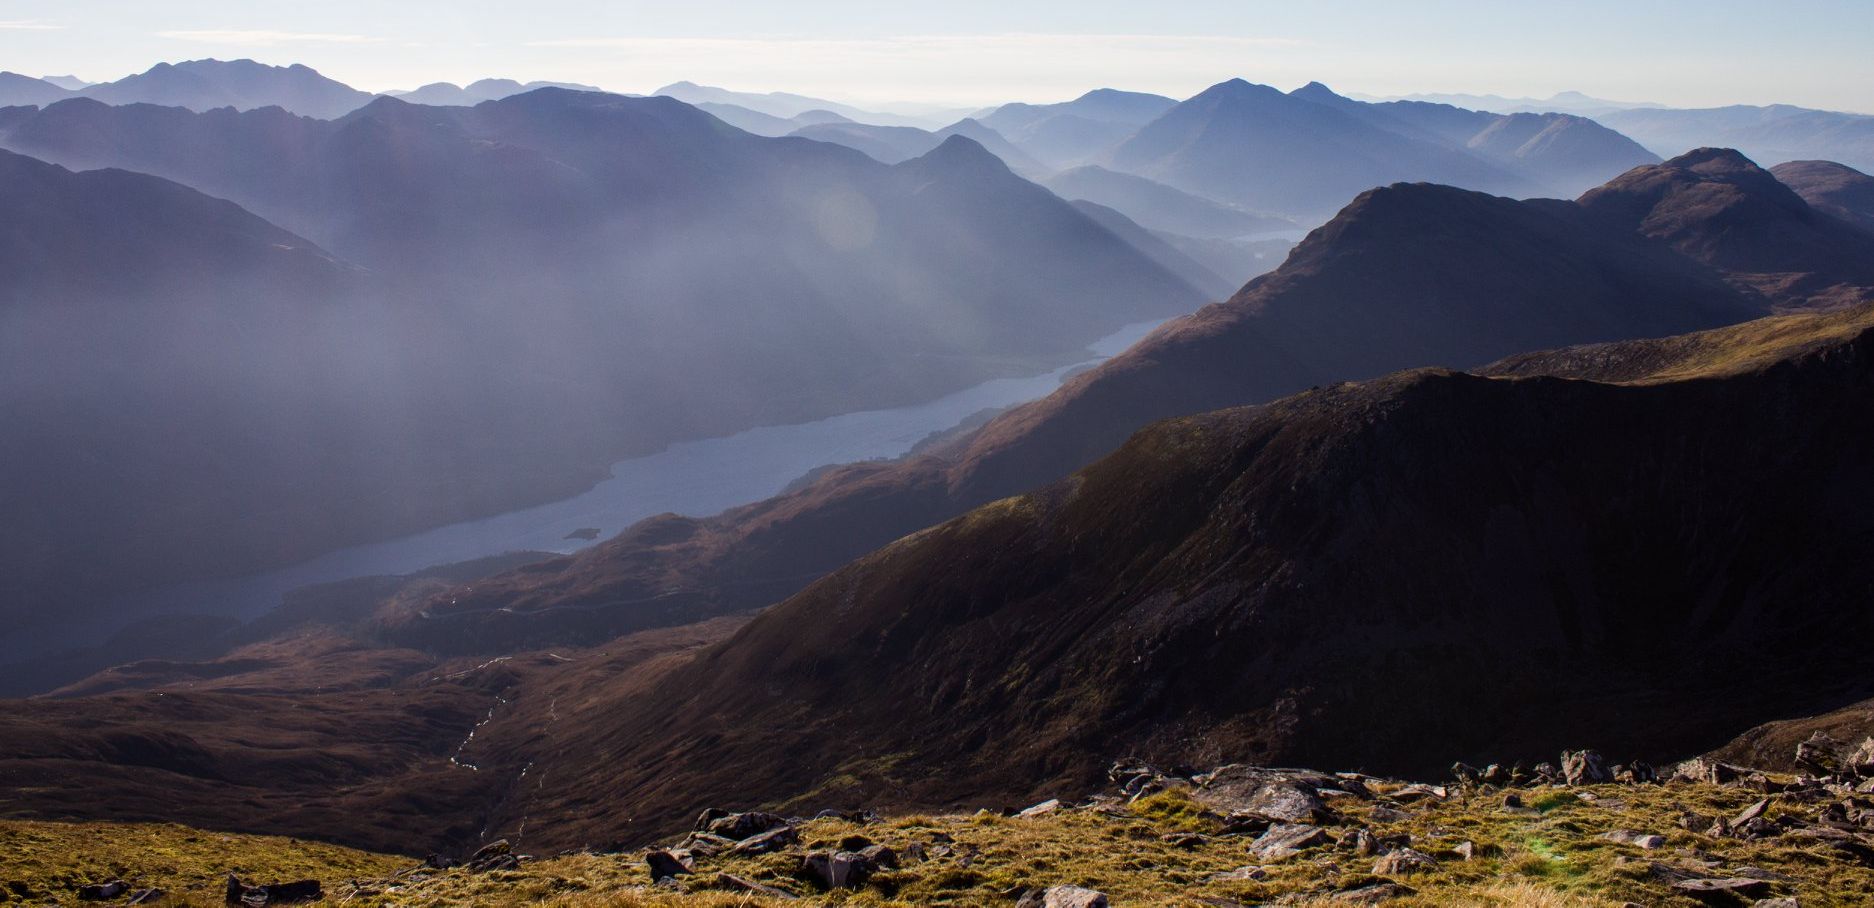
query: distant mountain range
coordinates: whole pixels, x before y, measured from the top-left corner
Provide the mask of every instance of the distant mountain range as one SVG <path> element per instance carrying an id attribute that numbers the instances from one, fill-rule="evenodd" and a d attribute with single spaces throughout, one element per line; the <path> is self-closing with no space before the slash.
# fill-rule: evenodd
<path id="1" fill-rule="evenodd" d="M 821 111 L 837 114 L 851 121 L 881 126 L 901 126 L 932 128 L 954 121 L 968 114 L 968 110 L 941 111 L 919 116 L 910 116 L 863 109 L 833 101 L 784 92 L 757 93 L 736 91 L 681 81 L 658 88 L 652 95 L 672 97 L 690 104 L 715 104 L 730 105 L 780 119 L 792 119 L 806 113 Z"/>
<path id="2" fill-rule="evenodd" d="M 537 81 L 522 83 L 509 79 L 482 79 L 464 86 L 446 82 L 431 83 L 407 92 L 388 92 L 384 93 L 410 103 L 440 106 L 472 106 L 486 101 L 497 100 L 541 88 L 559 88 L 580 91 L 602 91 L 597 87 L 572 83 Z"/>
<path id="3" fill-rule="evenodd" d="M 1420 93 L 1389 97 L 1352 95 L 1363 101 L 1406 101 L 1431 103 L 1499 113 L 1567 113 L 1594 118 L 1609 111 L 1664 107 L 1654 103 L 1617 101 L 1593 97 L 1579 91 L 1563 91 L 1544 99 L 1530 98 L 1512 98 L 1490 94 L 1438 93 Z"/>
<path id="4" fill-rule="evenodd" d="M 1649 109 L 1610 112 L 1597 117 L 1601 122 L 1630 136 L 1657 153 L 1671 155 L 1702 146 L 1730 146 L 1759 161 L 1774 164 L 1797 160 L 1828 160 L 1866 171 L 1874 169 L 1874 116 L 1809 109 L 1787 105 L 1757 106 L 1740 105 L 1699 110 Z"/>
<path id="5" fill-rule="evenodd" d="M 86 584 L 66 584 L 59 609 L 31 597 L 9 599 L 8 621 L 66 615 L 112 591 L 287 562 L 346 544 L 571 494 L 603 475 L 609 462 L 675 441 L 931 398 L 996 375 L 1047 370 L 1122 325 L 1191 310 L 1204 294 L 1067 202 L 1018 177 L 974 142 L 955 135 L 921 157 L 890 167 L 831 144 L 753 137 L 677 100 L 543 89 L 469 108 L 420 106 L 384 97 L 335 121 L 299 117 L 278 109 L 209 112 L 74 99 L 0 118 L 0 145 L 73 167 L 137 170 L 227 199 L 310 241 L 365 275 L 364 301 L 351 305 L 282 290 L 277 303 L 325 324 L 312 338 L 368 337 L 369 364 L 343 367 L 344 346 L 296 349 L 264 331 L 250 339 L 254 367 L 278 359 L 323 363 L 335 377 L 405 369 L 377 401 L 330 397 L 316 426 L 267 415 L 265 396 L 229 398 L 217 421 L 181 437 L 160 426 L 179 415 L 154 405 L 135 420 L 99 420 L 81 381 L 34 437 L 69 473 L 34 495 L 112 491 L 108 520 L 87 507 L 55 508 L 14 548 L 18 578 L 71 578 L 74 553 L 87 553 Z M 166 444 L 229 446 L 249 420 L 266 419 L 283 456 L 204 459 L 223 486 L 186 509 L 155 506 L 179 484 L 136 467 Z M 15 393 L 42 386 L 33 370 L 84 368 L 158 386 L 188 363 L 165 360 L 158 345 L 143 359 L 16 360 Z M 33 232 L 7 234 L 17 243 L 48 243 L 9 260 L 83 275 L 88 228 L 55 229 L 61 209 L 48 205 Z M 140 237 L 153 262 L 207 227 L 182 221 Z M 84 457 L 57 441 L 80 430 L 64 418 L 119 440 Z M 111 294 L 47 295 L 35 299 L 101 314 L 118 303 Z M 213 333 L 216 324 L 177 316 L 176 329 Z M 132 224 L 142 213 L 126 201 L 120 216 Z"/>
<path id="6" fill-rule="evenodd" d="M 1259 210 L 1311 218 L 1367 188 L 1400 180 L 1431 181 L 1510 196 L 1570 195 L 1656 157 L 1620 135 L 1584 119 L 1559 115 L 1509 117 L 1410 102 L 1367 104 L 1340 96 L 1316 82 L 1289 94 L 1234 79 L 1206 90 L 1152 121 L 1110 152 L 1111 165 L 1197 194 Z"/>
<path id="7" fill-rule="evenodd" d="M 1100 88 L 1069 102 L 1041 105 L 1018 103 L 1006 104 L 978 117 L 985 125 L 998 131 L 1049 166 L 1058 169 L 1088 163 L 1176 105 L 1178 101 L 1162 96 Z"/>

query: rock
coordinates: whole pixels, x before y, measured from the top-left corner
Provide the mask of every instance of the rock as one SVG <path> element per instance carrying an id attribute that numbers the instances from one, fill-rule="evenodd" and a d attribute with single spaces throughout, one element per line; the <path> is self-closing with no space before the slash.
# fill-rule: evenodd
<path id="1" fill-rule="evenodd" d="M 472 870 L 479 872 L 486 872 L 494 870 L 511 869 L 519 865 L 519 858 L 511 853 L 511 844 L 503 838 L 489 843 L 478 849 L 465 864 Z"/>
<path id="2" fill-rule="evenodd" d="M 303 880 L 285 883 L 275 883 L 257 886 L 244 885 L 234 874 L 228 876 L 225 896 L 227 903 L 231 905 L 259 906 L 316 901 L 323 899 L 322 884 L 316 880 Z"/>
<path id="3" fill-rule="evenodd" d="M 456 866 L 457 862 L 450 858 L 436 853 L 431 853 L 424 858 L 423 867 L 435 870 L 445 870 Z"/>
<path id="4" fill-rule="evenodd" d="M 1392 793 L 1389 797 L 1396 802 L 1407 803 L 1429 799 L 1446 800 L 1449 796 L 1449 790 L 1443 786 L 1431 786 L 1415 783 L 1406 786 Z"/>
<path id="5" fill-rule="evenodd" d="M 897 869 L 900 865 L 900 861 L 896 852 L 887 846 L 879 844 L 874 844 L 858 850 L 858 854 L 874 869 Z"/>
<path id="6" fill-rule="evenodd" d="M 1721 879 L 1691 879 L 1671 884 L 1674 891 L 1700 901 L 1715 904 L 1730 904 L 1733 899 L 1741 897 L 1754 898 L 1768 893 L 1769 883 L 1759 880 L 1744 878 L 1725 878 Z"/>
<path id="7" fill-rule="evenodd" d="M 724 817 L 730 816 L 730 812 L 724 809 L 711 807 L 703 810 L 700 814 L 694 829 L 698 831 L 707 831 L 713 822 Z"/>
<path id="8" fill-rule="evenodd" d="M 1658 774 L 1656 769 L 1650 764 L 1640 761 L 1635 761 L 1631 764 L 1617 769 L 1614 773 L 1614 782 L 1633 785 L 1642 784 L 1653 784 L 1658 782 Z"/>
<path id="9" fill-rule="evenodd" d="M 718 873 L 713 882 L 713 887 L 722 890 L 741 892 L 773 898 L 791 900 L 798 897 L 783 890 L 727 873 Z"/>
<path id="10" fill-rule="evenodd" d="M 685 860 L 668 851 L 651 851 L 644 856 L 650 876 L 653 882 L 668 878 L 694 873 L 694 863 Z"/>
<path id="11" fill-rule="evenodd" d="M 1369 812 L 1368 817 L 1374 823 L 1394 823 L 1403 822 L 1411 818 L 1411 814 L 1392 808 L 1381 806 L 1376 806 Z"/>
<path id="12" fill-rule="evenodd" d="M 1631 845 L 1644 849 L 1652 850 L 1662 847 L 1665 843 L 1666 839 L 1662 835 L 1642 833 L 1634 830 L 1618 829 L 1603 834 L 1600 838 L 1614 843 Z"/>
<path id="13" fill-rule="evenodd" d="M 1506 808 L 1519 809 L 1524 808 L 1525 805 L 1523 799 L 1516 792 L 1510 792 L 1505 795 L 1501 804 Z"/>
<path id="14" fill-rule="evenodd" d="M 1302 850 L 1326 844 L 1328 840 L 1326 833 L 1318 827 L 1298 824 L 1281 824 L 1272 827 L 1248 847 L 1251 854 L 1265 863 L 1281 861 L 1299 854 Z"/>
<path id="15" fill-rule="evenodd" d="M 706 856 L 715 856 L 732 848 L 738 843 L 725 837 L 705 832 L 691 832 L 683 841 L 679 847 L 694 854 Z"/>
<path id="16" fill-rule="evenodd" d="M 1760 899 L 1753 903 L 1753 908 L 1800 908 L 1800 902 L 1793 897 Z"/>
<path id="17" fill-rule="evenodd" d="M 871 871 L 867 861 L 858 853 L 842 852 L 816 852 L 808 854 L 802 859 L 801 874 L 825 889 L 856 889 L 863 886 Z"/>
<path id="18" fill-rule="evenodd" d="M 1264 816 L 1274 820 L 1289 823 L 1332 823 L 1334 816 L 1313 788 L 1290 782 L 1277 782 L 1260 786 L 1240 812 Z"/>
<path id="19" fill-rule="evenodd" d="M 1231 870 L 1214 873 L 1209 877 L 1209 881 L 1218 882 L 1256 881 L 1264 879 L 1268 876 L 1267 872 L 1258 866 L 1250 865 Z"/>
<path id="20" fill-rule="evenodd" d="M 1416 890 L 1398 883 L 1386 882 L 1366 885 L 1342 891 L 1331 896 L 1331 901 L 1355 904 L 1381 904 L 1417 894 Z"/>
<path id="21" fill-rule="evenodd" d="M 1751 804 L 1729 822 L 1733 827 L 1740 826 L 1749 821 L 1763 816 L 1771 801 L 1766 798 Z"/>
<path id="22" fill-rule="evenodd" d="M 1470 841 L 1464 841 L 1455 847 L 1453 851 L 1459 859 L 1467 862 L 1475 859 L 1476 847 L 1474 843 Z"/>
<path id="23" fill-rule="evenodd" d="M 762 812 L 746 812 L 721 816 L 711 820 L 703 830 L 730 839 L 740 842 L 763 833 L 790 825 L 786 818 L 774 814 Z"/>
<path id="24" fill-rule="evenodd" d="M 160 888 L 152 887 L 135 891 L 131 894 L 127 904 L 132 905 L 139 905 L 152 903 L 163 899 L 167 896 L 167 892 Z"/>
<path id="25" fill-rule="evenodd" d="M 1513 784 L 1513 778 L 1511 772 L 1500 764 L 1492 763 L 1485 767 L 1480 775 L 1480 779 L 1483 783 L 1501 787 Z"/>
<path id="26" fill-rule="evenodd" d="M 1566 783 L 1572 786 L 1603 784 L 1613 781 L 1613 776 L 1608 770 L 1601 754 L 1592 750 L 1573 751 L 1564 751 L 1561 758 L 1561 772 Z"/>
<path id="27" fill-rule="evenodd" d="M 766 854 L 781 850 L 796 843 L 799 837 L 797 829 L 789 825 L 783 825 L 750 836 L 737 842 L 727 853 L 735 855 L 753 855 Z"/>
<path id="28" fill-rule="evenodd" d="M 1103 893 L 1095 890 L 1077 886 L 1068 885 L 1051 887 L 1043 893 L 1039 903 L 1042 908 L 1108 908 L 1109 902 L 1108 897 Z"/>
<path id="29" fill-rule="evenodd" d="M 1547 762 L 1539 762 L 1531 769 L 1529 778 L 1525 781 L 1543 784 L 1553 784 L 1561 779 L 1561 774 L 1555 765 Z"/>
<path id="30" fill-rule="evenodd" d="M 1374 856 L 1379 853 L 1380 847 L 1377 839 L 1368 830 L 1361 828 L 1354 831 L 1348 840 L 1356 854 L 1364 856 Z"/>
<path id="31" fill-rule="evenodd" d="M 1400 848 L 1384 855 L 1376 862 L 1372 871 L 1375 875 L 1388 876 L 1405 875 L 1430 869 L 1436 866 L 1436 859 L 1410 848 Z"/>
<path id="32" fill-rule="evenodd" d="M 77 894 L 78 899 L 91 901 L 112 900 L 117 898 L 129 890 L 129 885 L 120 879 L 100 884 L 85 885 L 79 888 Z"/>
<path id="33" fill-rule="evenodd" d="M 1482 774 L 1480 770 L 1460 761 L 1454 763 L 1450 769 L 1452 776 L 1462 783 L 1474 784 L 1482 781 Z"/>
<path id="34" fill-rule="evenodd" d="M 1029 818 L 1047 815 L 1061 809 L 1062 805 L 1061 801 L 1057 799 L 1050 799 L 1033 805 L 1018 812 L 1017 817 Z"/>

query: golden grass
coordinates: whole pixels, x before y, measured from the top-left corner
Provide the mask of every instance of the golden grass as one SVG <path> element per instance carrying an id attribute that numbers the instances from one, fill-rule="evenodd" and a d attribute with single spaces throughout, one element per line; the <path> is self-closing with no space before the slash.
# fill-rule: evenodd
<path id="1" fill-rule="evenodd" d="M 805 896 L 807 904 L 866 906 L 1011 904 L 1020 889 L 1072 883 L 1103 890 L 1120 906 L 1190 905 L 1203 896 L 1250 904 L 1347 905 L 1335 895 L 1389 880 L 1373 874 L 1375 859 L 1335 844 L 1263 868 L 1261 879 L 1216 876 L 1254 863 L 1243 837 L 1221 836 L 1221 823 L 1177 790 L 1102 809 L 1064 810 L 1028 819 L 973 814 L 904 816 L 868 825 L 820 819 L 802 826 L 802 841 L 809 849 L 830 849 L 857 835 L 900 851 L 919 842 L 932 856 L 878 875 L 864 891 L 820 893 L 795 876 L 799 854 L 706 860 L 675 892 L 652 887 L 640 855 L 569 855 L 532 861 L 511 872 L 411 871 L 415 861 L 281 839 L 205 833 L 180 827 L 95 824 L 0 823 L 0 884 L 27 889 L 25 898 L 0 887 L 0 899 L 43 904 L 50 895 L 68 903 L 76 885 L 119 876 L 136 885 L 160 885 L 206 904 L 218 904 L 222 877 L 229 868 L 262 879 L 320 878 L 334 903 L 365 905 L 449 905 L 676 906 L 714 908 L 788 903 L 708 889 L 718 872 L 727 872 Z M 1775 895 L 1796 895 L 1804 906 L 1874 904 L 1874 870 L 1842 860 L 1820 844 L 1790 837 L 1757 841 L 1715 838 L 1679 827 L 1681 813 L 1729 817 L 1760 796 L 1753 791 L 1677 783 L 1658 786 L 1523 791 L 1531 809 L 1506 808 L 1500 794 L 1458 794 L 1448 801 L 1405 804 L 1403 817 L 1375 816 L 1375 804 L 1338 797 L 1333 808 L 1378 836 L 1410 835 L 1413 847 L 1442 859 L 1436 868 L 1392 879 L 1416 892 L 1387 904 L 1406 906 L 1504 906 L 1508 908 L 1597 908 L 1627 903 L 1691 906 L 1651 871 L 1651 864 L 1696 867 L 1695 858 L 1711 862 L 1709 876 L 1754 866 L 1789 878 L 1775 884 Z M 1614 828 L 1662 834 L 1666 846 L 1650 851 L 1600 838 Z M 1472 843 L 1476 858 L 1464 861 L 1454 851 L 1463 841 Z M 1770 817 L 1798 808 L 1777 803 Z M 1329 828 L 1338 838 L 1353 826 Z"/>

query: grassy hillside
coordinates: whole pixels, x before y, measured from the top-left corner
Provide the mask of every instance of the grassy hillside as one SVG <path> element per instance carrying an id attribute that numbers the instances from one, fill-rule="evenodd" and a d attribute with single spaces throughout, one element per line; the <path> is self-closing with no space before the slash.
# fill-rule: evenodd
<path id="1" fill-rule="evenodd" d="M 1865 904 L 1874 897 L 1874 870 L 1819 838 L 1797 834 L 1814 809 L 1800 794 L 1772 795 L 1763 817 L 1790 832 L 1753 839 L 1711 833 L 1712 820 L 1737 816 L 1765 795 L 1757 787 L 1676 781 L 1661 785 L 1536 786 L 1513 791 L 1523 806 L 1506 806 L 1506 793 L 1485 786 L 1449 789 L 1447 799 L 1398 782 L 1366 780 L 1373 797 L 1333 796 L 1320 843 L 1283 859 L 1256 859 L 1255 838 L 1208 808 L 1205 792 L 1173 787 L 1128 802 L 1111 796 L 1025 818 L 990 812 L 905 816 L 867 823 L 827 818 L 800 823 L 797 843 L 773 854 L 747 857 L 698 857 L 695 872 L 656 886 L 641 854 L 573 854 L 524 860 L 518 867 L 486 871 L 425 869 L 410 860 L 279 838 L 225 835 L 174 826 L 0 822 L 0 903 L 70 902 L 80 885 L 121 878 L 134 887 L 158 886 L 172 893 L 170 904 L 219 904 L 229 870 L 251 883 L 316 877 L 329 900 L 345 904 L 506 904 L 714 906 L 784 904 L 782 896 L 726 891 L 722 873 L 825 905 L 1014 904 L 1025 890 L 1073 884 L 1103 891 L 1117 905 L 1351 904 L 1544 906 L 1695 905 L 1672 884 L 1686 878 L 1757 878 L 1750 899 L 1793 897 L 1803 906 Z M 899 856 L 899 868 L 876 871 L 861 889 L 825 891 L 802 877 L 802 854 L 863 847 L 884 844 Z M 1404 845 L 1434 861 L 1420 869 L 1397 869 L 1358 843 L 1368 835 L 1382 849 Z M 1607 840 L 1615 829 L 1662 836 L 1653 849 Z"/>

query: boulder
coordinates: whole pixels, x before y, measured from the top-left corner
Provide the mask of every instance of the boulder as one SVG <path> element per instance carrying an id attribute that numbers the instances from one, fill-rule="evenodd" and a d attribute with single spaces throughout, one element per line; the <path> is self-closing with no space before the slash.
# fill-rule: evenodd
<path id="1" fill-rule="evenodd" d="M 872 871 L 865 858 L 855 852 L 812 852 L 802 859 L 801 874 L 823 889 L 856 889 L 862 887 Z"/>
<path id="2" fill-rule="evenodd" d="M 322 884 L 316 880 L 307 880 L 251 886 L 244 884 L 234 874 L 230 874 L 227 880 L 225 899 L 229 905 L 260 906 L 318 901 L 323 898 Z"/>
<path id="3" fill-rule="evenodd" d="M 1385 876 L 1405 875 L 1435 868 L 1437 861 L 1430 856 L 1410 848 L 1400 848 L 1381 856 L 1375 864 L 1372 872 L 1376 875 Z"/>
<path id="4" fill-rule="evenodd" d="M 1298 824 L 1279 824 L 1271 828 L 1250 845 L 1249 850 L 1254 857 L 1266 863 L 1280 861 L 1297 855 L 1306 849 L 1326 844 L 1329 838 L 1320 827 Z"/>
<path id="5" fill-rule="evenodd" d="M 756 835 L 791 825 L 787 819 L 776 814 L 754 811 L 723 815 L 710 820 L 702 830 L 717 835 L 740 842 Z"/>
<path id="6" fill-rule="evenodd" d="M 120 879 L 98 884 L 92 884 L 83 886 L 78 889 L 77 897 L 82 900 L 94 901 L 113 900 L 129 891 L 129 885 Z"/>
<path id="7" fill-rule="evenodd" d="M 1267 817 L 1272 820 L 1289 823 L 1307 823 L 1320 824 L 1334 822 L 1334 816 L 1313 788 L 1290 782 L 1276 782 L 1259 787 L 1239 812 Z"/>
<path id="8" fill-rule="evenodd" d="M 795 895 L 774 887 L 764 885 L 742 877 L 726 873 L 718 873 L 712 884 L 714 888 L 727 891 L 747 893 L 772 898 L 788 900 L 797 899 Z"/>
<path id="9" fill-rule="evenodd" d="M 712 856 L 723 853 L 736 845 L 736 841 L 712 833 L 702 832 L 692 832 L 680 843 L 679 847 L 694 854 L 706 856 Z"/>
<path id="10" fill-rule="evenodd" d="M 1732 904 L 1737 898 L 1755 898 L 1769 893 L 1770 884 L 1761 880 L 1735 877 L 1716 879 L 1689 879 L 1672 884 L 1672 889 L 1677 893 L 1704 902 L 1715 904 Z"/>
<path id="11" fill-rule="evenodd" d="M 755 855 L 776 852 L 796 843 L 799 837 L 796 827 L 783 825 L 750 836 L 739 841 L 729 850 L 728 854 L 739 855 Z"/>
<path id="12" fill-rule="evenodd" d="M 1331 896 L 1331 901 L 1342 903 L 1378 905 L 1417 894 L 1416 890 L 1400 884 L 1388 882 L 1365 885 L 1341 891 Z"/>
<path id="13" fill-rule="evenodd" d="M 1473 784 L 1482 781 L 1482 772 L 1476 768 L 1461 761 L 1453 763 L 1450 770 L 1454 778 L 1462 783 Z"/>
<path id="14" fill-rule="evenodd" d="M 1025 905 L 1035 908 L 1108 908 L 1109 900 L 1105 894 L 1095 890 L 1078 886 L 1067 885 L 1051 887 L 1037 894 L 1032 891 L 1026 895 L 1018 907 Z"/>
<path id="15" fill-rule="evenodd" d="M 1561 772 L 1566 783 L 1572 786 L 1605 784 L 1613 781 L 1613 775 L 1609 771 L 1601 754 L 1592 750 L 1564 751 L 1561 758 Z"/>
<path id="16" fill-rule="evenodd" d="M 1050 799 L 1033 805 L 1018 812 L 1015 816 L 1029 818 L 1047 815 L 1061 809 L 1062 805 L 1061 801 L 1057 799 Z"/>
<path id="17" fill-rule="evenodd" d="M 1634 830 L 1618 829 L 1603 834 L 1600 838 L 1614 843 L 1630 845 L 1649 850 L 1656 849 L 1664 846 L 1666 840 L 1662 835 L 1642 833 Z"/>
<path id="18" fill-rule="evenodd" d="M 693 863 L 669 851 L 650 851 L 644 857 L 651 879 L 657 881 L 693 873 L 695 869 Z"/>
<path id="19" fill-rule="evenodd" d="M 1503 787 L 1513 784 L 1513 777 L 1510 770 L 1500 764 L 1491 763 L 1481 771 L 1480 779 L 1483 783 Z"/>
<path id="20" fill-rule="evenodd" d="M 860 848 L 857 852 L 873 870 L 881 869 L 897 869 L 900 865 L 900 861 L 896 852 L 889 847 L 881 844 L 875 844 Z"/>

